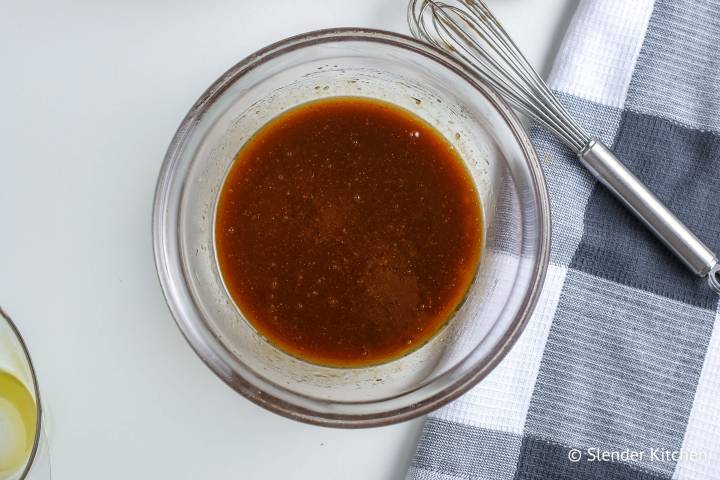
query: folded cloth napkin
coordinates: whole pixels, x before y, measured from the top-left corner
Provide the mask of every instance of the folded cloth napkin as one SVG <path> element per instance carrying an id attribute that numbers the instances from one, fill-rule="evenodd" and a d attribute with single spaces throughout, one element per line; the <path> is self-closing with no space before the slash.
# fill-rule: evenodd
<path id="1" fill-rule="evenodd" d="M 545 286 L 532 320 L 512 350 L 491 374 L 470 392 L 427 418 L 407 478 L 414 480 L 443 479 L 720 479 L 720 324 L 717 298 L 702 280 L 691 275 L 659 242 L 580 166 L 575 157 L 554 138 L 537 127 L 530 131 L 549 184 L 553 219 L 552 256 Z M 571 114 L 602 141 L 717 253 L 720 247 L 720 1 L 706 0 L 580 0 L 549 82 Z"/>

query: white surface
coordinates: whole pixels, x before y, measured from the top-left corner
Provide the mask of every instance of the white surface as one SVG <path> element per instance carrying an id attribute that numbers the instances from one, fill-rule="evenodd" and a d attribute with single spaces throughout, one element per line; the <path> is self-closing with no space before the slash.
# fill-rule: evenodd
<path id="1" fill-rule="evenodd" d="M 185 343 L 167 311 L 155 274 L 150 238 L 150 212 L 156 176 L 166 148 L 182 117 L 201 92 L 228 67 L 263 45 L 303 31 L 334 26 L 366 26 L 406 32 L 403 0 L 170 1 L 166 0 L 78 1 L 3 0 L 0 18 L 0 88 L 4 104 L 0 121 L 0 303 L 20 326 L 30 346 L 50 413 L 49 430 L 54 480 L 171 479 L 401 479 L 413 452 L 421 420 L 381 429 L 342 431 L 303 425 L 263 411 L 228 388 L 208 370 Z M 530 58 L 546 74 L 576 0 L 490 0 L 492 6 Z"/>

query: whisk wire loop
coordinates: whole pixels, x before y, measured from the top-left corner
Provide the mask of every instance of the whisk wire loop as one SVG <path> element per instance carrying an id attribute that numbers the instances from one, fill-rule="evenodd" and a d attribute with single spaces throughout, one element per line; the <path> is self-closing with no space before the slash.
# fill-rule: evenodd
<path id="1" fill-rule="evenodd" d="M 493 15 L 482 0 L 411 0 L 408 12 L 408 21 L 413 35 L 446 51 L 473 68 L 476 73 L 524 113 L 542 123 L 578 154 L 592 142 L 590 136 L 574 121 L 523 55 L 499 22 Z"/>

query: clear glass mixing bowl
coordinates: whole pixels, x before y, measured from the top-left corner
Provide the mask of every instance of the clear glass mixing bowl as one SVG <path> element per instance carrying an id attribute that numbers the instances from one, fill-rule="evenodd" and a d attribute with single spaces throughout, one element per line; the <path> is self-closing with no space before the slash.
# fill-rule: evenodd
<path id="1" fill-rule="evenodd" d="M 7 461 L 12 450 L 16 450 L 22 443 L 27 443 L 28 447 L 25 457 L 16 467 L 9 470 L 3 468 L 0 460 L 0 480 L 50 480 L 51 476 L 49 447 L 46 432 L 45 406 L 42 402 L 35 369 L 28 348 L 17 326 L 0 307 L 0 374 L 8 375 L 18 381 L 29 393 L 34 403 L 35 421 L 32 435 L 21 435 L 16 428 L 7 426 L 15 424 L 18 418 L 7 417 L 8 410 L 17 415 L 24 405 L 14 402 L 3 394 L 9 395 L 9 392 L 0 390 L 0 403 L 5 403 L 5 416 L 0 412 L 0 455 Z"/>
<path id="2" fill-rule="evenodd" d="M 535 153 L 523 127 L 502 100 L 468 70 L 438 50 L 399 34 L 361 29 L 336 29 L 308 33 L 278 42 L 244 59 L 219 78 L 192 107 L 172 140 L 159 175 L 153 211 L 153 236 L 157 269 L 167 302 L 180 329 L 202 360 L 231 387 L 262 407 L 298 420 L 331 426 L 354 427 L 381 425 L 405 420 L 435 409 L 462 394 L 489 373 L 517 339 L 533 310 L 547 267 L 550 236 L 549 207 L 545 182 Z M 308 101 L 328 96 L 365 96 L 389 101 L 413 112 L 439 129 L 460 152 L 476 184 L 484 208 L 486 240 L 481 265 L 465 302 L 439 334 L 416 351 L 388 363 L 364 368 L 332 368 L 310 364 L 282 352 L 258 334 L 229 297 L 217 267 L 213 243 L 215 201 L 225 175 L 237 151 L 263 124 L 283 111 Z"/>

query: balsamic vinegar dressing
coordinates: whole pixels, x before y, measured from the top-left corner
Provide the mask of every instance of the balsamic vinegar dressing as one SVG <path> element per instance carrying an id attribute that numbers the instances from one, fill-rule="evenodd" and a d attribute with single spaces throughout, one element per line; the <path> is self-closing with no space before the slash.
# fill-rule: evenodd
<path id="1" fill-rule="evenodd" d="M 482 212 L 474 183 L 455 150 L 438 131 L 408 111 L 388 103 L 357 97 L 335 97 L 303 104 L 269 121 L 238 153 L 224 183 L 218 201 L 215 228 L 215 243 L 219 267 L 230 295 L 254 328 L 279 348 L 306 361 L 332 366 L 355 367 L 386 362 L 417 348 L 438 332 L 462 301 L 476 272 L 482 245 Z"/>

